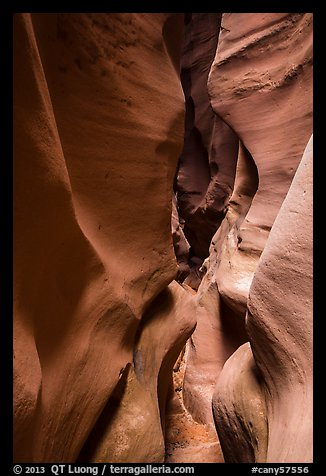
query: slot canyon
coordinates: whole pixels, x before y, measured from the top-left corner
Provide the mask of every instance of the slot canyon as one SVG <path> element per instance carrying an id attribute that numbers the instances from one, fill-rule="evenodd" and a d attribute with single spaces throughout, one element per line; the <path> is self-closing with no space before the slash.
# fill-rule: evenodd
<path id="1" fill-rule="evenodd" d="M 91 463 L 308 463 L 313 461 L 312 323 L 313 91 L 313 13 L 15 13 L 13 29 L 14 237 L 14 429 L 14 462 Z"/>

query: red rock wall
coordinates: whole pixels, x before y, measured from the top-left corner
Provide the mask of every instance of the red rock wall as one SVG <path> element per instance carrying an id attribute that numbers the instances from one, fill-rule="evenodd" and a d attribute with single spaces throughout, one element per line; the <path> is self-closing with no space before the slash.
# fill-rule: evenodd
<path id="1" fill-rule="evenodd" d="M 187 340 L 193 331 L 196 324 L 195 310 L 193 297 L 174 281 L 154 301 L 144 316 L 138 329 L 133 352 L 133 364 L 104 410 L 80 454 L 79 461 L 92 462 L 164 462 L 165 456 L 165 445 L 164 441 L 165 425 L 165 411 L 172 375 L 173 366 Z"/>
<path id="2" fill-rule="evenodd" d="M 47 462 L 203 462 L 278 462 L 309 462 L 312 457 L 312 353 L 311 349 L 312 211 L 312 141 L 306 146 L 312 132 L 312 14 L 240 13 L 153 14 L 149 13 L 21 13 L 14 17 L 14 461 Z"/>
<path id="3" fill-rule="evenodd" d="M 267 446 L 265 433 L 261 437 L 257 448 L 251 441 L 267 427 L 263 420 L 257 423 L 255 429 L 243 436 L 243 447 L 236 449 L 241 422 L 232 431 L 229 421 L 233 412 L 246 418 L 246 402 L 257 397 L 257 405 L 264 405 L 264 397 L 259 394 L 254 375 L 250 377 L 247 369 L 260 364 L 243 363 L 243 371 L 249 377 L 243 382 L 240 377 L 239 361 L 246 360 L 245 350 L 231 357 L 223 369 L 224 362 L 247 340 L 254 344 L 245 317 L 248 310 L 247 302 L 250 286 L 271 228 L 283 202 L 312 131 L 312 14 L 231 14 L 227 13 L 222 16 L 218 47 L 208 78 L 208 89 L 214 111 L 230 125 L 241 141 L 234 188 L 225 217 L 211 242 L 209 259 L 205 263 L 207 272 L 200 284 L 197 295 L 198 325 L 190 340 L 184 385 L 185 403 L 195 420 L 212 424 L 211 404 L 217 377 L 222 373 L 216 387 L 214 401 L 214 416 L 226 461 L 251 461 L 256 458 L 260 461 L 286 458 L 286 454 L 279 455 Z M 305 451 L 290 449 L 292 443 L 284 444 L 286 451 L 298 458 L 299 452 L 306 462 L 313 441 L 306 436 L 307 447 Z M 269 361 L 269 367 L 265 366 L 265 377 L 278 373 L 278 363 Z M 310 313 L 310 297 L 308 297 L 302 313 Z M 223 408 L 227 398 L 232 399 L 232 410 L 229 403 L 227 414 Z M 262 330 L 256 313 L 257 334 Z M 268 425 L 273 425 L 270 413 L 267 414 Z M 256 300 L 264 299 L 258 292 Z M 265 321 L 265 333 L 270 325 Z M 284 309 L 274 311 L 283 315 Z M 228 442 L 230 431 L 234 438 Z M 275 285 L 275 294 L 281 289 Z M 310 425 L 308 416 L 304 424 Z M 302 248 L 302 254 L 310 252 Z M 262 336 L 255 335 L 257 342 Z M 252 391 L 256 396 L 249 397 Z"/>
<path id="4" fill-rule="evenodd" d="M 253 279 L 249 294 L 246 323 L 251 345 L 246 344 L 238 349 L 226 363 L 218 379 L 213 399 L 214 416 L 224 454 L 228 462 L 263 462 L 292 463 L 313 462 L 313 447 L 312 348 L 312 151 L 312 138 L 308 144 L 290 188 L 275 221 Z"/>
<path id="5" fill-rule="evenodd" d="M 208 250 L 211 239 L 224 216 L 226 207 L 233 188 L 238 144 L 238 139 L 229 127 L 212 109 L 207 87 L 208 76 L 216 51 L 221 17 L 221 13 L 193 13 L 186 15 L 185 38 L 183 46 L 181 61 L 181 78 L 186 100 L 186 113 L 184 146 L 180 159 L 175 189 L 176 190 L 179 213 L 184 222 L 183 227 L 185 235 L 190 245 L 190 256 L 202 262 L 208 255 Z M 189 264 L 196 265 L 196 260 Z"/>
<path id="6" fill-rule="evenodd" d="M 147 306 L 177 275 L 170 228 L 172 183 L 183 137 L 184 98 L 178 74 L 169 55 L 179 57 L 178 37 L 183 27 L 183 14 L 173 18 L 168 14 L 64 14 L 16 14 L 14 20 L 14 232 L 15 322 L 14 339 L 15 389 L 14 452 L 16 461 L 74 461 L 116 386 L 125 367 L 132 362 L 135 332 Z"/>

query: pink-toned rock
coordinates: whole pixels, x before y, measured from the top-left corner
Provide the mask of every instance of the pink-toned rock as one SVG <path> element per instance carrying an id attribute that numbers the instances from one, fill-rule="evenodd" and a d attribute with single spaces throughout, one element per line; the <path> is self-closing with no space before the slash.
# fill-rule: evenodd
<path id="1" fill-rule="evenodd" d="M 222 462 L 221 446 L 226 462 L 310 462 L 312 458 L 312 140 L 297 168 L 312 130 L 312 13 L 168 14 L 120 13 L 21 13 L 14 17 L 14 458 L 16 462 Z M 182 151 L 185 98 L 186 114 L 184 146 Z"/>
<path id="2" fill-rule="evenodd" d="M 226 363 L 218 379 L 213 399 L 214 415 L 226 462 L 241 462 L 304 463 L 313 461 L 312 446 L 313 442 L 312 425 L 313 416 L 312 385 L 312 208 L 313 198 L 312 155 L 312 138 L 308 144 L 288 193 L 277 216 L 254 276 L 249 295 L 246 327 L 250 338 L 253 356 L 248 343 L 238 349 Z"/>
<path id="3" fill-rule="evenodd" d="M 243 304 L 240 308 L 236 299 L 223 300 L 219 294 L 216 276 L 216 271 L 227 273 L 229 264 L 227 260 L 223 261 L 221 257 L 226 245 L 230 239 L 230 229 L 236 232 L 238 223 L 242 222 L 244 217 L 248 211 L 253 197 L 257 189 L 258 181 L 257 169 L 253 161 L 241 145 L 239 152 L 234 190 L 230 200 L 227 214 L 212 242 L 209 259 L 205 260 L 203 267 L 205 273 L 197 294 L 197 309 L 198 323 L 195 331 L 190 339 L 184 386 L 184 398 L 186 406 L 197 421 L 213 424 L 212 405 L 212 397 L 216 383 L 216 379 L 222 369 L 225 362 L 238 347 L 248 340 L 245 329 L 244 320 L 246 308 Z M 254 260 L 248 260 L 248 265 Z M 248 273 L 248 267 L 243 271 Z"/>
<path id="4" fill-rule="evenodd" d="M 313 144 L 312 137 L 305 150 L 304 155 L 272 229 L 251 286 L 248 303 L 247 330 L 251 340 L 254 357 L 262 378 L 267 403 L 268 433 L 268 443 L 267 462 L 312 462 L 313 454 L 313 378 L 312 355 L 313 281 Z"/>
<path id="5" fill-rule="evenodd" d="M 132 361 L 135 332 L 148 304 L 176 277 L 177 265 L 173 251 L 171 232 L 171 190 L 177 162 L 182 146 L 184 99 L 178 73 L 179 39 L 183 26 L 183 14 L 55 14 L 26 14 L 15 14 L 14 25 L 14 302 L 14 457 L 16 462 L 71 462 L 75 459 L 120 379 L 121 370 Z"/>
<path id="6" fill-rule="evenodd" d="M 185 375 L 185 402 L 192 415 L 201 420 L 211 421 L 210 402 L 216 380 L 226 359 L 247 339 L 244 323 L 250 286 L 271 228 L 288 190 L 312 130 L 312 14 L 240 14 L 224 13 L 216 55 L 209 74 L 208 87 L 213 109 L 232 129 L 241 140 L 234 189 L 225 217 L 212 240 L 209 259 L 205 265 L 207 272 L 198 290 L 198 325 L 191 339 L 193 344 Z"/>
<path id="7" fill-rule="evenodd" d="M 183 282 L 190 273 L 189 260 L 189 252 L 190 246 L 184 234 L 183 229 L 183 224 L 180 219 L 178 211 L 177 202 L 176 197 L 174 192 L 172 195 L 172 215 L 171 222 L 173 242 L 174 249 L 178 264 L 179 268 L 177 279 L 178 282 Z"/>
<path id="8" fill-rule="evenodd" d="M 265 396 L 261 387 L 259 375 L 249 343 L 245 343 L 235 351 L 227 361 L 218 379 L 213 397 L 213 409 L 216 426 L 226 462 L 231 463 L 239 463 L 266 462 L 268 442 L 268 427 Z"/>
<path id="9" fill-rule="evenodd" d="M 194 13 L 186 15 L 185 37 L 181 59 L 181 78 L 185 94 L 186 104 L 186 115 L 184 149 L 180 158 L 175 190 L 176 189 L 179 212 L 180 217 L 184 220 L 184 233 L 191 247 L 191 255 L 200 258 L 200 264 L 190 261 L 195 274 L 204 258 L 208 257 L 208 250 L 211 239 L 224 216 L 227 203 L 232 191 L 234 180 L 238 143 L 238 139 L 229 126 L 216 115 L 212 109 L 207 87 L 207 81 L 211 65 L 215 56 L 221 18 L 221 13 Z M 187 282 L 197 289 L 200 282 L 195 277 Z"/>

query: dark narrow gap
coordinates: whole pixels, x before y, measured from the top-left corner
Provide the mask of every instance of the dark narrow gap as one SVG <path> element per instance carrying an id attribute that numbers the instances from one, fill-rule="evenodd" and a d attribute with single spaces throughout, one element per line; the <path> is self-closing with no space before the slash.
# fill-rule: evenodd
<path id="1" fill-rule="evenodd" d="M 249 340 L 245 325 L 245 314 L 241 315 L 230 307 L 224 300 L 221 296 L 220 307 L 221 323 L 223 331 L 224 343 L 229 352 L 228 358 L 243 344 Z"/>
<path id="2" fill-rule="evenodd" d="M 208 75 L 216 53 L 219 31 L 210 14 L 206 17 L 212 22 L 215 33 L 213 44 L 209 57 L 205 57 L 207 70 L 196 70 L 196 49 L 201 47 L 201 42 L 195 39 L 196 32 L 192 30 L 194 21 L 200 21 L 197 13 L 185 18 L 187 22 L 181 60 L 181 81 L 185 96 L 186 113 L 185 120 L 184 145 L 179 161 L 174 183 L 174 192 L 176 199 L 176 206 L 184 241 L 188 242 L 187 264 L 189 268 L 188 276 L 180 275 L 178 281 L 188 285 L 196 292 L 206 271 L 204 261 L 209 255 L 211 240 L 220 227 L 228 211 L 232 208 L 234 220 L 231 225 L 239 228 L 251 205 L 252 200 L 258 188 L 258 173 L 256 165 L 250 153 L 241 142 L 239 137 L 229 124 L 213 111 L 207 89 Z M 221 329 L 221 352 L 226 361 L 240 346 L 249 340 L 245 326 L 245 314 L 234 309 L 220 295 L 220 314 L 216 317 Z M 166 441 L 166 448 L 171 452 L 166 456 L 173 457 L 173 442 L 183 442 L 181 434 L 175 438 L 173 433 Z M 178 425 L 188 438 L 193 430 L 192 426 L 183 428 L 182 416 L 180 421 L 176 420 Z M 175 252 L 178 262 L 185 263 L 185 254 L 180 253 L 180 236 L 178 243 L 179 248 L 175 247 Z M 221 242 L 229 231 L 227 222 L 221 231 Z M 241 236 L 237 247 L 242 245 Z M 203 388 L 205 385 L 205 375 L 203 375 Z M 185 406 L 184 412 L 190 414 Z M 215 458 L 218 453 L 215 448 Z"/>
<path id="3" fill-rule="evenodd" d="M 216 53 L 222 13 L 206 14 L 194 13 L 185 15 L 185 32 L 180 61 L 180 78 L 185 97 L 185 121 L 183 150 L 180 156 L 174 182 L 174 190 L 179 225 L 174 232 L 174 243 L 176 258 L 182 270 L 177 278 L 178 283 L 184 282 L 197 291 L 203 275 L 200 269 L 209 252 L 210 242 L 225 216 L 229 200 L 233 190 L 238 152 L 238 138 L 233 131 L 212 109 L 207 87 L 208 75 Z"/>

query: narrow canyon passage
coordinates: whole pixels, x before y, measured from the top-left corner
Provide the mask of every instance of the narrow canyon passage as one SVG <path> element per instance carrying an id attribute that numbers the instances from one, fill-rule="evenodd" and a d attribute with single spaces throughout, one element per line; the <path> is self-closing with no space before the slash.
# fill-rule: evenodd
<path id="1" fill-rule="evenodd" d="M 134 463 L 312 462 L 312 13 L 16 13 L 14 19 L 14 462 L 88 463 L 93 462 Z"/>

